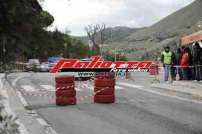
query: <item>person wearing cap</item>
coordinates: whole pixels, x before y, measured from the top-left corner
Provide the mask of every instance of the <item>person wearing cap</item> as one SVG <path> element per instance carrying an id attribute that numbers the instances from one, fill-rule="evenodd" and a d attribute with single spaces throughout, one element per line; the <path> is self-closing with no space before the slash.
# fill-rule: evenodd
<path id="1" fill-rule="evenodd" d="M 161 52 L 161 61 L 163 65 L 164 69 L 164 81 L 168 81 L 170 70 L 172 62 L 172 58 L 173 54 L 170 50 L 170 48 L 171 47 L 167 46 L 165 47 L 163 52 Z"/>

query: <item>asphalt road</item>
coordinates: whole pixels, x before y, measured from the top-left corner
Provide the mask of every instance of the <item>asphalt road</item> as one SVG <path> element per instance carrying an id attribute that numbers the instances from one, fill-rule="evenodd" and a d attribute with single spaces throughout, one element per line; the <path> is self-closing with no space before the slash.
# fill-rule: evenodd
<path id="1" fill-rule="evenodd" d="M 173 97 L 172 94 L 162 93 L 157 90 L 148 88 L 152 79 L 146 75 L 135 77 L 133 81 L 126 81 L 120 78 L 117 82 L 116 91 L 116 103 L 112 104 L 97 104 L 93 103 L 93 99 L 90 97 L 84 100 L 81 99 L 85 96 L 90 96 L 93 91 L 93 81 L 76 82 L 76 85 L 78 104 L 74 106 L 59 107 L 55 105 L 54 92 L 54 77 L 46 73 L 19 73 L 10 75 L 9 74 L 9 79 L 14 85 L 16 90 L 20 90 L 26 100 L 29 104 L 31 109 L 35 110 L 44 119 L 55 129 L 58 134 L 202 134 L 202 104 L 190 102 L 182 99 Z M 40 96 L 41 93 L 44 96 Z"/>

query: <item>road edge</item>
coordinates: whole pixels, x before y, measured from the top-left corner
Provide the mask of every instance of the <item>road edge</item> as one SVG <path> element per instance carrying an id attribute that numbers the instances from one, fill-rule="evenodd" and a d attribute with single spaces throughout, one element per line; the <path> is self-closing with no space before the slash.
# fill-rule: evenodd
<path id="1" fill-rule="evenodd" d="M 6 114 L 11 115 L 15 117 L 17 117 L 15 113 L 13 111 L 11 107 L 9 102 L 9 98 L 8 94 L 6 90 L 3 91 L 3 84 L 2 79 L 4 78 L 5 80 L 5 74 L 1 75 L 0 76 L 0 95 L 4 98 L 0 101 L 2 101 L 2 105 L 4 106 L 4 111 L 5 109 Z M 22 124 L 19 118 L 14 122 L 19 125 L 18 129 L 20 133 L 21 134 L 29 134 L 27 130 L 24 125 L 25 124 Z"/>
<path id="2" fill-rule="evenodd" d="M 16 92 L 16 96 L 20 99 L 20 101 L 23 106 L 25 111 L 37 121 L 44 129 L 47 134 L 58 134 L 51 126 L 48 122 L 47 124 L 47 120 L 46 122 L 39 114 L 38 115 L 36 111 L 30 109 L 30 105 L 29 104 L 23 96 L 21 92 L 17 90 L 14 92 Z M 7 79 L 7 81 L 13 90 L 14 90 L 15 85 L 19 79 L 20 81 L 20 79 L 24 77 L 20 77 L 20 76 L 16 78 L 13 83 L 10 83 Z"/>
<path id="3" fill-rule="evenodd" d="M 193 97 L 191 98 L 198 101 L 202 101 L 202 96 L 197 94 L 191 93 L 180 91 L 175 90 L 168 88 L 164 87 L 160 87 L 160 86 L 154 84 L 154 86 L 152 83 L 151 88 L 155 88 L 165 91 L 165 90 L 171 92 L 175 92 L 180 94 L 187 95 Z"/>

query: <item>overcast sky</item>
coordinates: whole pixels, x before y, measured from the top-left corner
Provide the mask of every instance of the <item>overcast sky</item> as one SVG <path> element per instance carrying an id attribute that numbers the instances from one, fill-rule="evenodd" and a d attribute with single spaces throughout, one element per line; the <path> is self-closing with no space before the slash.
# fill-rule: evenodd
<path id="1" fill-rule="evenodd" d="M 84 27 L 89 24 L 98 24 L 105 23 L 109 27 L 119 26 L 140 27 L 152 25 L 154 23 L 173 12 L 193 2 L 193 0 L 46 0 L 42 5 L 44 10 L 46 10 L 54 16 L 55 20 L 51 28 L 49 29 L 55 29 L 56 26 L 60 31 L 64 31 L 67 29 L 71 31 L 70 35 L 85 35 Z"/>

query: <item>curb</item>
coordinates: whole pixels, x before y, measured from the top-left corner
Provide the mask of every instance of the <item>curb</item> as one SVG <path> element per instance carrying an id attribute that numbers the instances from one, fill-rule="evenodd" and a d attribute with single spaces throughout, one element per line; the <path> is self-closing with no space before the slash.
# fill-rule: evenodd
<path id="1" fill-rule="evenodd" d="M 157 88 L 161 90 L 165 90 L 163 91 L 167 90 L 166 91 L 174 92 L 182 94 L 187 95 L 192 97 L 192 99 L 200 101 L 202 101 L 202 95 L 195 94 L 191 93 L 184 92 L 182 91 L 178 91 L 167 88 L 156 86 L 152 85 L 151 88 Z"/>
<path id="2" fill-rule="evenodd" d="M 14 117 L 17 117 L 15 113 L 13 111 L 9 103 L 9 99 L 8 101 L 9 97 L 7 91 L 3 91 L 3 89 L 2 78 L 6 76 L 5 75 L 1 75 L 3 76 L 0 76 L 0 95 L 4 98 L 1 100 L 4 107 L 4 110 L 7 115 L 10 115 Z M 23 125 L 19 119 L 18 119 L 14 121 L 16 122 L 15 123 L 19 125 L 18 129 L 20 134 L 29 134 L 27 130 L 24 125 L 24 123 Z"/>
<path id="3" fill-rule="evenodd" d="M 31 109 L 29 104 L 25 99 L 23 96 L 23 94 L 19 91 L 16 90 L 15 92 L 16 96 L 19 100 L 20 104 L 21 102 L 22 107 L 28 115 L 34 119 L 32 120 L 36 120 L 41 127 L 42 127 L 44 132 L 48 134 L 58 134 L 52 127 L 52 126 L 41 117 L 39 115 L 37 112 Z M 14 86 L 13 83 L 9 83 L 9 81 L 7 81 L 12 89 L 12 91 L 15 90 L 13 86 Z"/>

